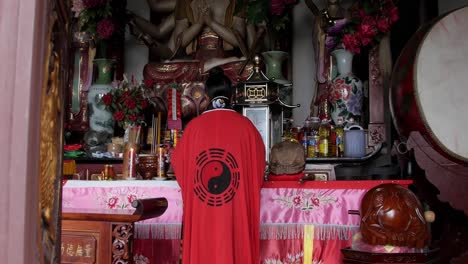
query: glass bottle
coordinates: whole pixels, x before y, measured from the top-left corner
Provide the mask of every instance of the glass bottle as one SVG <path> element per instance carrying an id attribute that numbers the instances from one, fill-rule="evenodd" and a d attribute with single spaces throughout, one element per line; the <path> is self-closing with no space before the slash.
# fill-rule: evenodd
<path id="1" fill-rule="evenodd" d="M 301 142 L 305 152 L 305 156 L 308 157 L 308 149 L 310 130 L 310 123 L 309 118 L 307 118 L 304 123 L 303 127 L 301 131 L 302 137 Z"/>
<path id="2" fill-rule="evenodd" d="M 329 157 L 337 157 L 336 152 L 337 154 L 336 136 L 335 126 L 331 125 L 330 129 L 331 128 L 329 140 Z"/>
<path id="3" fill-rule="evenodd" d="M 336 157 L 343 157 L 344 155 L 344 132 L 343 121 L 344 121 L 342 117 L 338 117 L 337 119 L 337 123 L 335 128 L 336 140 Z"/>
<path id="4" fill-rule="evenodd" d="M 310 156 L 308 157 L 319 157 L 319 144 L 320 140 L 319 133 L 320 122 L 320 118 L 316 117 L 312 117 L 311 120 L 311 125 L 309 141 L 310 154 L 308 153 Z"/>
<path id="5" fill-rule="evenodd" d="M 321 122 L 319 129 L 319 136 L 320 140 L 319 143 L 319 157 L 328 157 L 330 156 L 329 149 L 329 143 L 331 131 L 330 121 L 324 118 Z"/>

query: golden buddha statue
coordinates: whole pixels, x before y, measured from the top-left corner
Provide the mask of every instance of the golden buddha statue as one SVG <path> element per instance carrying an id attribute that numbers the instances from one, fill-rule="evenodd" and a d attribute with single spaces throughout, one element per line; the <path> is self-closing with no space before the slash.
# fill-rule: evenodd
<path id="1" fill-rule="evenodd" d="M 166 0 L 162 1 L 148 0 L 149 7 L 163 16 L 160 24 L 154 24 L 137 15 L 133 15 L 130 24 L 136 34 L 147 43 L 162 61 L 146 65 L 144 72 L 145 79 L 152 79 L 160 83 L 176 81 L 182 82 L 202 80 L 209 70 L 217 66 L 221 66 L 234 83 L 247 77 L 250 72 L 246 71 L 238 74 L 249 51 L 248 49 L 254 41 L 256 33 L 255 26 L 247 24 L 242 10 L 236 11 L 236 0 Z"/>

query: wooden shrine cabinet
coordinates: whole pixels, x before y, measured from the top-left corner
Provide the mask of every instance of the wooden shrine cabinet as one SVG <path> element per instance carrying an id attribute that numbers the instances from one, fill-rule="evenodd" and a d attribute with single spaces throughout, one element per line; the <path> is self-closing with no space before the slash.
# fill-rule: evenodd
<path id="1" fill-rule="evenodd" d="M 166 211 L 168 205 L 166 198 L 147 199 L 135 200 L 131 205 L 137 208 L 135 211 L 97 210 L 62 211 L 61 259 L 61 263 L 93 263 L 97 264 L 120 263 L 133 263 L 133 252 L 132 252 L 134 228 L 134 223 L 143 220 L 160 216 Z"/>

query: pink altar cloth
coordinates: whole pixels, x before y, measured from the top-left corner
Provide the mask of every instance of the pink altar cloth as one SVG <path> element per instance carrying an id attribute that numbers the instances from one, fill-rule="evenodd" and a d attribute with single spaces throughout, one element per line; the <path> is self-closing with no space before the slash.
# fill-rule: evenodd
<path id="1" fill-rule="evenodd" d="M 360 218 L 356 215 L 349 215 L 347 210 L 359 210 L 361 199 L 367 190 L 382 183 L 395 183 L 407 186 L 411 181 L 392 181 L 329 181 L 305 182 L 301 184 L 297 182 L 265 182 L 261 192 L 260 230 L 261 246 L 261 264 L 270 264 L 300 263 L 309 264 L 340 264 L 342 258 L 340 249 L 351 245 L 353 235 L 358 231 Z M 131 210 L 131 202 L 135 199 L 165 197 L 168 201 L 167 211 L 160 217 L 137 222 L 135 226 L 134 257 L 135 263 L 142 264 L 178 263 L 181 232 L 182 202 L 180 190 L 176 181 L 80 181 L 70 180 L 63 183 L 62 209 L 84 210 L 100 208 L 121 211 Z"/>

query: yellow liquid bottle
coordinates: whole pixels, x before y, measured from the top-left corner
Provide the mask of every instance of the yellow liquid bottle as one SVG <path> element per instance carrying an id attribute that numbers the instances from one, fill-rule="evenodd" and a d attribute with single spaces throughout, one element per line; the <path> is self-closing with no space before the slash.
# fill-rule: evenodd
<path id="1" fill-rule="evenodd" d="M 322 119 L 321 126 L 320 124 L 319 131 L 319 140 L 320 138 L 319 145 L 319 157 L 328 157 L 330 156 L 329 149 L 329 143 L 331 131 L 331 127 L 329 121 L 326 119 Z"/>

